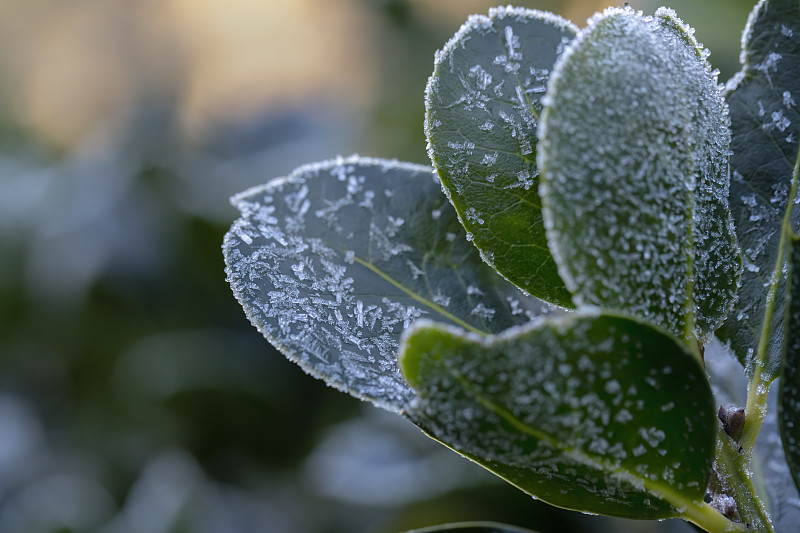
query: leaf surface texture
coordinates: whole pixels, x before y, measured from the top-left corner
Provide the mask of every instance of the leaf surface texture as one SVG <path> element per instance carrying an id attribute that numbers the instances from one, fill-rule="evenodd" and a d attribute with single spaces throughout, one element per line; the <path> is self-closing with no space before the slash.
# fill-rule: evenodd
<path id="1" fill-rule="evenodd" d="M 400 367 L 419 395 L 408 407 L 408 416 L 429 434 L 532 495 L 556 506 L 590 512 L 632 518 L 665 518 L 679 515 L 685 505 L 701 505 L 709 475 L 717 425 L 710 388 L 699 360 L 671 336 L 637 320 L 611 314 L 570 314 L 541 320 L 503 334 L 484 339 L 449 326 L 424 322 L 416 324 L 404 338 Z"/>
<path id="2" fill-rule="evenodd" d="M 418 318 L 427 317 L 457 325 L 483 335 L 524 323 L 550 307 L 520 292 L 485 264 L 469 242 L 430 167 L 355 157 L 302 167 L 287 176 L 236 195 L 231 201 L 242 213 L 226 236 L 223 246 L 229 283 L 252 323 L 289 358 L 311 374 L 340 389 L 396 412 L 414 394 L 397 369 L 396 352 L 402 331 Z"/>
<path id="3" fill-rule="evenodd" d="M 670 10 L 662 8 L 651 18 L 629 9 L 610 8 L 592 18 L 555 65 L 540 129 L 539 166 L 543 173 L 540 188 L 548 240 L 560 272 L 577 305 L 591 305 L 622 310 L 649 320 L 688 341 L 707 338 L 723 321 L 734 302 L 741 265 L 728 206 L 728 153 L 729 135 L 727 110 L 704 54 L 687 27 Z"/>
<path id="4" fill-rule="evenodd" d="M 792 207 L 797 204 L 798 162 L 798 144 L 800 140 L 800 119 L 797 104 L 800 99 L 800 3 L 786 0 L 761 0 L 751 14 L 743 36 L 742 71 L 727 84 L 727 99 L 730 109 L 732 132 L 732 174 L 730 200 L 745 268 L 735 308 L 719 333 L 720 337 L 730 342 L 738 358 L 749 372 L 758 364 L 766 382 L 777 376 L 785 347 L 787 283 L 790 235 L 800 227 L 800 212 Z"/>
<path id="5" fill-rule="evenodd" d="M 493 8 L 487 16 L 473 15 L 437 55 L 434 71 L 426 91 L 426 131 L 431 159 L 463 224 L 486 261 L 508 279 L 530 294 L 560 305 L 571 307 L 570 295 L 559 276 L 547 245 L 541 213 L 541 202 L 538 195 L 539 171 L 536 164 L 537 130 L 542 103 L 552 67 L 560 52 L 578 30 L 572 24 L 550 13 L 516 8 Z"/>

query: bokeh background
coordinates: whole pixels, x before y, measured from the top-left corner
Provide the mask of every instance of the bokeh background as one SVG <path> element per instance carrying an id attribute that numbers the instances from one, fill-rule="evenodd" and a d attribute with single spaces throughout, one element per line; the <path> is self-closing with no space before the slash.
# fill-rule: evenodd
<path id="1" fill-rule="evenodd" d="M 315 382 L 273 350 L 248 323 L 225 282 L 220 244 L 236 213 L 226 200 L 231 194 L 287 173 L 303 163 L 354 153 L 427 163 L 422 125 L 424 88 L 434 54 L 472 12 L 485 12 L 491 3 L 483 0 L 0 0 L 0 532 L 166 533 L 170 532 L 389 533 L 448 521 L 499 520 L 547 532 L 691 531 L 681 523 L 624 522 L 559 511 L 516 491 L 422 436 L 413 426 Z M 737 70 L 740 35 L 753 0 L 664 0 L 697 29 L 724 81 Z M 609 1 L 526 0 L 518 5 L 554 11 L 580 24 Z M 630 0 L 633 6 L 653 13 L 656 2 Z"/>

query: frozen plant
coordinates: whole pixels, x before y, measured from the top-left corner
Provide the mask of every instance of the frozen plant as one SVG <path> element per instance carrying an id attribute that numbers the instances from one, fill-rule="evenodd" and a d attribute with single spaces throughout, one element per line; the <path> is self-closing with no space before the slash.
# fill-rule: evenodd
<path id="1" fill-rule="evenodd" d="M 228 280 L 252 323 L 289 358 L 331 385 L 405 417 L 432 437 L 535 497 L 562 508 L 636 519 L 682 518 L 709 532 L 796 529 L 797 493 L 789 478 L 800 479 L 800 297 L 800 256 L 798 176 L 800 131 L 800 4 L 795 0 L 761 0 L 752 12 L 742 38 L 742 71 L 722 87 L 692 29 L 665 7 L 648 17 L 629 8 L 610 8 L 592 17 L 583 30 L 550 13 L 508 7 L 470 18 L 437 55 L 426 93 L 426 132 L 433 168 L 354 156 L 301 167 L 288 176 L 241 193 L 231 200 L 242 213 L 224 240 Z M 745 405 L 724 404 L 711 387 L 705 348 L 727 351 L 740 362 L 747 382 Z M 769 387 L 780 375 L 777 406 L 783 447 L 771 450 L 770 467 L 758 463 L 755 443 L 766 417 Z M 764 472 L 783 472 L 779 501 L 766 500 Z"/>

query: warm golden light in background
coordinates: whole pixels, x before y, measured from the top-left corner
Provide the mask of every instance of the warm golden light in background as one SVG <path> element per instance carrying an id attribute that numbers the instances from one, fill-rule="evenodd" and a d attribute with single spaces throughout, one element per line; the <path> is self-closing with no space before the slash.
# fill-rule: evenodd
<path id="1" fill-rule="evenodd" d="M 212 115 L 246 113 L 253 110 L 298 103 L 311 98 L 353 106 L 368 100 L 373 92 L 374 33 L 376 24 L 361 3 L 349 0 L 300 0 L 288 2 L 249 0 L 210 0 L 199 2 L 192 0 L 172 0 L 173 28 L 179 35 L 186 51 L 187 83 L 181 99 L 182 114 L 187 119 Z"/>
<path id="2" fill-rule="evenodd" d="M 80 2 L 30 2 L 26 0 L 4 0 L 0 13 L 0 87 L 18 120 L 46 143 L 62 149 L 73 147 L 98 128 L 112 126 L 147 94 L 173 100 L 190 137 L 210 119 L 237 119 L 259 110 L 298 104 L 309 99 L 365 111 L 376 97 L 376 33 L 383 29 L 373 10 L 357 0 L 145 0 L 134 2 L 87 0 Z M 413 13 L 452 34 L 470 13 L 485 13 L 494 2 L 483 0 L 411 0 Z M 529 7 L 553 10 L 580 23 L 595 11 L 607 5 L 606 1 L 591 0 L 557 1 L 524 2 Z"/>
<path id="3" fill-rule="evenodd" d="M 491 6 L 504 5 L 509 2 L 502 2 L 482 0 L 411 0 L 411 4 L 420 12 L 458 27 L 470 13 L 486 13 Z M 510 4 L 536 9 L 551 11 L 571 20 L 580 26 L 583 26 L 584 21 L 596 11 L 601 10 L 610 5 L 621 5 L 623 2 L 610 2 L 606 0 L 538 0 L 540 1 L 516 2 Z M 634 0 L 630 5 L 638 8 L 638 2 Z"/>

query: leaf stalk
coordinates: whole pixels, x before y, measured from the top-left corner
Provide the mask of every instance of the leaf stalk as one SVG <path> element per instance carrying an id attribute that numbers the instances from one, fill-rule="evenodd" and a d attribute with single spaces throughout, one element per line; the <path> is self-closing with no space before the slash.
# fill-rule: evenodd
<path id="1" fill-rule="evenodd" d="M 736 510 L 746 531 L 762 533 L 774 533 L 774 529 L 764 504 L 757 494 L 750 465 L 752 457 L 752 449 L 746 449 L 728 435 L 719 427 L 713 473 L 716 477 L 717 486 L 712 488 L 711 492 L 717 492 L 717 496 L 733 498 L 736 503 Z M 706 527 L 698 523 L 699 527 Z"/>

